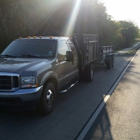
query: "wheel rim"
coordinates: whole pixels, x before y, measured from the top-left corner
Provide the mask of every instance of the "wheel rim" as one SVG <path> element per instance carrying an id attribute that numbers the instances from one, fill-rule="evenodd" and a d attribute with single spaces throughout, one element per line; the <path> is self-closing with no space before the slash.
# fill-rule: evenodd
<path id="1" fill-rule="evenodd" d="M 46 98 L 47 106 L 50 107 L 52 106 L 53 102 L 54 99 L 52 90 L 49 89 L 47 92 Z"/>

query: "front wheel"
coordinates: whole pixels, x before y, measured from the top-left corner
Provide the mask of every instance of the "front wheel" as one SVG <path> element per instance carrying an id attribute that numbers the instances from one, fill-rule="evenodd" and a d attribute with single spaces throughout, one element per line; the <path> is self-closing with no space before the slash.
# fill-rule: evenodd
<path id="1" fill-rule="evenodd" d="M 38 110 L 41 114 L 45 114 L 46 115 L 50 113 L 51 113 L 52 109 L 53 111 L 55 99 L 56 97 L 56 93 L 55 88 L 53 84 L 54 83 L 48 82 L 47 85 L 46 83 L 42 94 L 41 97 L 40 101 L 38 105 Z"/>

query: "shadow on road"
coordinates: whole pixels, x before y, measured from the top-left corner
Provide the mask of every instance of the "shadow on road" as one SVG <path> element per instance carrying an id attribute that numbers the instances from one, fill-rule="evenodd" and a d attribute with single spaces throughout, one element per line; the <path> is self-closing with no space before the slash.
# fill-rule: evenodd
<path id="1" fill-rule="evenodd" d="M 115 117 L 117 118 L 115 115 L 117 114 L 120 119 L 122 116 L 119 117 L 119 114 L 116 113 L 120 112 L 116 109 L 120 109 L 121 111 L 121 107 L 119 108 L 117 104 L 113 103 L 116 105 L 109 104 L 111 105 L 107 105 L 112 109 L 107 109 L 106 104 L 104 107 L 96 119 L 96 120 L 93 124 L 89 131 L 85 137 L 84 140 L 114 140 L 114 130 L 112 130 L 113 128 L 116 129 L 117 132 L 119 132 L 118 128 L 114 128 L 112 125 L 113 123 L 117 124 L 117 121 L 120 121 L 114 119 Z M 126 71 L 128 76 L 123 76 L 123 79 L 121 81 L 121 85 L 124 85 L 125 87 L 126 88 L 127 87 L 128 92 L 130 90 L 131 92 L 132 88 L 133 87 L 127 86 L 126 85 L 126 83 L 128 83 L 134 85 L 136 86 L 134 87 L 139 87 L 139 83 L 135 80 L 138 79 L 140 79 L 140 72 L 137 71 L 136 66 L 139 63 L 135 63 L 132 61 L 130 66 L 129 67 Z M 120 98 L 112 100 L 112 102 L 116 102 L 123 96 L 124 96 L 125 99 L 123 99 L 120 101 L 123 105 L 123 102 L 126 102 L 125 104 L 126 104 L 127 106 L 125 106 L 124 106 L 122 110 L 125 108 L 126 108 L 131 112 L 132 109 L 127 108 L 128 105 L 127 105 L 127 101 L 129 103 L 131 102 L 126 100 L 129 97 L 123 95 L 122 94 L 125 94 L 126 90 L 125 92 L 123 88 L 124 87 L 117 87 L 117 93 L 116 91 L 113 95 L 114 97 L 114 94 L 119 94 L 119 96 Z M 110 118 L 110 113 L 111 115 L 112 118 Z M 136 54 L 135 56 L 137 57 L 138 55 Z M 122 131 L 122 134 L 125 135 Z M 129 94 L 130 93 L 126 93 L 127 94 Z M 114 105 L 115 109 L 113 107 Z M 128 122 L 127 122 L 128 124 L 130 123 Z M 133 94 L 132 97 L 134 96 Z M 115 113 L 114 115 L 112 114 Z M 127 55 L 126 57 L 128 57 Z M 122 93 L 120 94 L 118 93 Z M 115 122 L 113 122 L 114 120 Z M 123 125 L 122 123 L 121 125 Z M 117 137 L 116 135 L 115 137 Z M 130 77 L 131 76 L 133 77 Z M 117 98 L 117 95 L 116 96 Z M 114 111 L 111 111 L 112 110 Z M 124 113 L 125 115 L 125 112 Z"/>
<path id="2" fill-rule="evenodd" d="M 104 107 L 100 113 L 98 117 L 90 129 L 90 130 L 86 136 L 85 136 L 84 140 L 113 140 L 113 137 L 111 133 L 111 126 L 110 119 L 108 115 L 108 113 L 106 109 L 106 107 Z"/>

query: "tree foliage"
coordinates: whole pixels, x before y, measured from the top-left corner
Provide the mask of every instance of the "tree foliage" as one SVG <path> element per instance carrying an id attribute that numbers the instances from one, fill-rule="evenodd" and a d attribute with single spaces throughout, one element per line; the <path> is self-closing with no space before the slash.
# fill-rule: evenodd
<path id="1" fill-rule="evenodd" d="M 124 44 L 126 47 L 132 45 L 135 40 L 135 39 L 138 35 L 139 34 L 139 30 L 137 26 L 133 25 L 135 24 L 131 22 L 121 21 L 120 20 L 121 32 L 121 33 L 123 37 L 125 40 L 125 44 Z"/>
<path id="2" fill-rule="evenodd" d="M 48 35 L 65 35 L 66 31 L 71 20 L 74 9 L 77 3 L 77 0 L 0 0 L 0 20 L 1 18 L 0 25 L 0 52 L 13 40 L 21 36 L 24 37 L 28 36 L 41 35 L 43 36 Z M 74 22 L 74 26 L 68 28 L 72 31 L 67 35 L 76 34 L 99 34 L 100 40 L 101 45 L 115 44 L 115 48 L 120 48 L 128 45 L 128 46 L 132 44 L 139 31 L 138 27 L 137 27 L 131 22 L 122 21 L 118 22 L 111 20 L 111 18 L 106 12 L 106 8 L 103 3 L 98 2 L 98 0 L 81 0 L 80 7 L 78 11 L 77 16 Z"/>

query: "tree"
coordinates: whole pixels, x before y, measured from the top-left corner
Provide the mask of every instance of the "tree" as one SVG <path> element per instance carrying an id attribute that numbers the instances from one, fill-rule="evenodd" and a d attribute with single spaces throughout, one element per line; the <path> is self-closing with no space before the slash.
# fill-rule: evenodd
<path id="1" fill-rule="evenodd" d="M 101 45 L 116 44 L 115 47 L 118 48 L 119 43 L 119 47 L 124 45 L 122 44 L 128 45 L 132 44 L 133 40 L 137 36 L 138 28 L 131 22 L 122 21 L 118 22 L 111 20 L 111 17 L 107 14 L 106 9 L 103 3 L 102 3 L 97 0 L 59 0 L 0 0 L 0 16 L 1 20 L 0 25 L 0 52 L 13 40 L 21 36 L 23 37 L 30 36 L 39 35 L 37 36 L 58 35 L 65 36 L 68 29 L 70 31 L 68 35 L 70 36 L 73 34 L 98 34 L 100 38 Z M 75 8 L 78 1 L 79 1 L 79 9 L 75 11 L 78 13 L 74 13 Z M 76 20 L 71 24 L 70 25 L 71 20 Z M 74 15 L 75 18 L 71 17 Z M 117 42 L 119 41 L 122 43 Z"/>
<path id="2" fill-rule="evenodd" d="M 124 21 L 120 21 L 121 31 L 121 33 L 125 40 L 125 47 L 128 47 L 134 43 L 136 37 L 138 36 L 139 32 L 139 28 L 135 25 L 133 24 L 135 23 Z"/>

